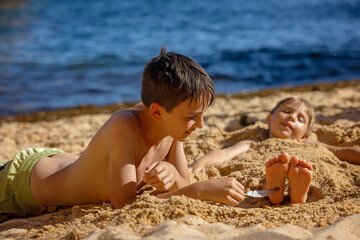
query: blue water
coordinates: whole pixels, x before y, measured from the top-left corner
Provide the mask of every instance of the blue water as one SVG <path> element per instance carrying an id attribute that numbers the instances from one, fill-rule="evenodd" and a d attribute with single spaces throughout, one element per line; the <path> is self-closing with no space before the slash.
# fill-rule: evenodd
<path id="1" fill-rule="evenodd" d="M 194 0 L 150 0 L 107 1 L 83 0 L 64 0 L 0 1 L 0 116 L 92 104 L 99 105 L 139 101 L 141 73 L 146 63 L 153 57 L 159 53 L 160 47 L 166 45 L 168 51 L 174 51 L 188 56 L 199 62 L 214 80 L 217 93 L 234 93 L 288 85 L 298 85 L 319 82 L 332 82 L 360 77 L 360 1 L 356 0 L 273 0 L 269 1 L 221 0 L 212 1 Z M 9 2 L 17 2 L 17 5 L 9 6 Z"/>

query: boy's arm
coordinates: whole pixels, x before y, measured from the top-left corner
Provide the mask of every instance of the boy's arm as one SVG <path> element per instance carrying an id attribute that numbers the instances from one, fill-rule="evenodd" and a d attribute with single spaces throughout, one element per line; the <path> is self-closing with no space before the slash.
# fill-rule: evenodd
<path id="1" fill-rule="evenodd" d="M 132 120 L 116 117 L 107 128 L 105 136 L 108 148 L 109 160 L 109 186 L 110 202 L 114 208 L 121 208 L 125 205 L 134 202 L 136 199 L 137 181 L 135 161 L 135 151 L 136 129 L 128 122 Z"/>
<path id="2" fill-rule="evenodd" d="M 307 141 L 308 143 L 317 144 L 321 145 L 325 147 L 330 151 L 337 157 L 341 160 L 346 161 L 350 163 L 359 165 L 360 163 L 360 150 L 359 148 L 351 147 L 342 147 L 329 145 L 318 141 Z"/>
<path id="3" fill-rule="evenodd" d="M 224 162 L 232 159 L 237 155 L 241 153 L 246 152 L 250 147 L 251 142 L 254 142 L 251 140 L 244 140 L 237 143 L 230 147 L 222 149 L 217 149 L 212 151 L 200 158 L 196 160 L 190 165 L 189 169 L 194 172 L 205 172 L 205 168 L 207 168 L 213 166 L 218 166 Z"/>
<path id="4" fill-rule="evenodd" d="M 177 178 L 173 180 L 175 180 L 174 184 L 169 190 L 173 191 L 174 190 L 181 188 L 190 184 L 188 165 L 184 150 L 183 143 L 178 141 L 174 141 L 167 157 L 167 162 L 171 164 L 175 167 L 175 171 L 177 172 Z"/>
<path id="5" fill-rule="evenodd" d="M 188 169 L 187 162 L 183 148 L 183 144 L 181 142 L 173 141 L 168 154 L 166 158 L 166 162 L 162 161 L 155 162 L 149 165 L 147 169 L 144 174 L 143 181 L 155 187 L 159 190 L 164 191 L 168 190 L 172 191 L 190 184 L 188 173 Z"/>
<path id="6" fill-rule="evenodd" d="M 235 205 L 239 204 L 240 202 L 244 200 L 244 188 L 238 181 L 233 178 L 222 178 L 218 179 L 211 179 L 203 181 L 196 182 L 174 191 L 163 193 L 156 196 L 162 198 L 168 198 L 175 195 L 184 195 L 191 198 L 207 201 L 211 201 L 228 204 Z"/>

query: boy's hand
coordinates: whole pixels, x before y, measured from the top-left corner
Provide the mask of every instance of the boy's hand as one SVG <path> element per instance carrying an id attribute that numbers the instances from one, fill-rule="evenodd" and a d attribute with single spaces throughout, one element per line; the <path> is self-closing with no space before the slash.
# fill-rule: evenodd
<path id="1" fill-rule="evenodd" d="M 244 200 L 244 189 L 243 185 L 239 183 L 236 179 L 232 178 L 222 178 L 220 179 L 211 179 L 194 183 L 194 184 L 198 185 L 196 187 L 199 199 L 204 200 L 209 200 L 217 202 L 224 203 L 232 205 L 237 205 Z"/>
<path id="2" fill-rule="evenodd" d="M 167 162 L 162 161 L 158 162 L 155 162 L 149 165 L 147 168 L 144 173 L 143 181 L 159 190 L 164 191 L 169 190 L 174 184 L 178 176 L 178 174 L 174 166 Z"/>
<path id="3" fill-rule="evenodd" d="M 204 161 L 199 160 L 195 160 L 189 167 L 189 170 L 195 173 L 196 172 L 200 172 L 205 173 L 205 165 Z"/>

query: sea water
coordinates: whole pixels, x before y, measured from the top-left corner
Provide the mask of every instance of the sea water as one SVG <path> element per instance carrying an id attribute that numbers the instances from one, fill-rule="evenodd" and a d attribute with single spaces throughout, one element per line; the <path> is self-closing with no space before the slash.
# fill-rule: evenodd
<path id="1" fill-rule="evenodd" d="M 360 2 L 356 0 L 272 0 L 268 1 L 222 0 L 211 1 L 197 0 L 125 0 L 121 1 L 69 0 L 0 1 L 0 116 L 93 104 L 94 105 L 140 101 L 141 75 L 145 64 L 153 57 L 159 54 L 161 47 L 166 45 L 168 51 L 174 51 L 190 57 L 204 67 L 214 81 L 217 93 L 235 93 L 288 85 L 292 86 L 320 82 L 332 82 L 360 77 Z"/>

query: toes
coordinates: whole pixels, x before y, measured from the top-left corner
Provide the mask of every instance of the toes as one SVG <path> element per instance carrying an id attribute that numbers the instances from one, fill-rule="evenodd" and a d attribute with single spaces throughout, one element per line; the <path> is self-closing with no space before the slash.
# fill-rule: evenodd
<path id="1" fill-rule="evenodd" d="M 298 165 L 299 161 L 299 158 L 296 156 L 292 156 L 290 160 L 290 164 L 291 166 L 295 166 Z"/>
<path id="2" fill-rule="evenodd" d="M 312 170 L 312 166 L 310 165 L 311 164 L 302 159 L 299 159 L 299 163 L 301 166 L 306 168 L 310 170 L 311 172 Z"/>
<path id="3" fill-rule="evenodd" d="M 268 167 L 278 161 L 278 157 L 275 157 L 271 159 L 265 163 L 265 166 Z"/>
<path id="4" fill-rule="evenodd" d="M 288 163 L 289 161 L 289 156 L 287 152 L 283 152 L 283 153 L 271 159 L 265 163 L 265 166 L 268 167 L 275 163 L 280 162 L 284 163 Z"/>
<path id="5" fill-rule="evenodd" d="M 297 157 L 298 156 L 295 156 L 291 157 L 290 161 L 290 165 L 294 167 L 297 166 L 303 167 L 309 169 L 311 171 L 312 171 L 312 167 L 311 164 L 310 164 L 304 160 Z"/>
<path id="6" fill-rule="evenodd" d="M 311 171 L 312 171 L 312 166 L 309 164 L 308 163 L 306 167 Z"/>
<path id="7" fill-rule="evenodd" d="M 302 159 L 299 159 L 299 163 L 298 164 L 302 166 L 304 166 L 306 163 L 306 161 Z"/>
<path id="8" fill-rule="evenodd" d="M 282 162 L 287 163 L 288 163 L 290 158 L 288 153 L 284 151 L 285 152 L 282 152 L 281 156 L 280 154 Z"/>

